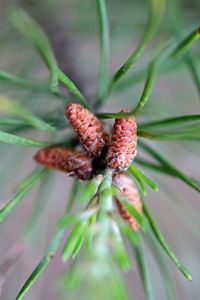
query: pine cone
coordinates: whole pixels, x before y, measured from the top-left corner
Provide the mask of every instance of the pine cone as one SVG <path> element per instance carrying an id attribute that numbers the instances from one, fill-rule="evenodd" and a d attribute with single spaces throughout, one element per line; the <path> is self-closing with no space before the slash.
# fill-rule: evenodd
<path id="1" fill-rule="evenodd" d="M 91 178 L 92 168 L 92 163 L 89 157 L 84 153 L 79 152 L 74 150 L 65 149 L 57 147 L 53 147 L 55 148 L 46 148 L 39 150 L 35 156 L 35 160 L 39 163 L 50 168 L 51 168 L 63 171 L 79 179 L 83 180 L 87 180 Z"/>
<path id="2" fill-rule="evenodd" d="M 108 134 L 105 132 L 101 123 L 92 113 L 79 104 L 76 104 L 72 103 L 67 106 L 66 111 L 66 115 L 69 120 L 71 124 L 78 134 L 81 142 L 83 146 L 90 156 L 97 157 L 101 156 L 102 153 L 104 149 L 107 145 L 109 140 Z"/>
<path id="3" fill-rule="evenodd" d="M 126 170 L 129 166 L 136 155 L 137 151 L 136 149 L 137 145 L 137 126 L 136 121 L 134 117 L 130 117 L 126 118 L 116 119 L 113 128 L 112 132 L 112 136 L 107 155 L 106 160 L 107 158 L 108 166 L 111 168 L 117 171 L 119 171 Z M 122 110 L 122 112 L 128 112 L 128 110 Z"/>
<path id="4" fill-rule="evenodd" d="M 113 176 L 113 184 L 120 190 L 122 194 L 126 199 L 130 201 L 130 202 L 135 208 L 139 213 L 142 213 L 142 203 L 137 189 L 134 183 L 130 177 L 125 173 L 120 173 Z M 118 210 L 121 216 L 131 227 L 134 231 L 138 231 L 140 227 L 138 223 L 127 211 L 120 202 L 117 198 L 115 199 Z"/>

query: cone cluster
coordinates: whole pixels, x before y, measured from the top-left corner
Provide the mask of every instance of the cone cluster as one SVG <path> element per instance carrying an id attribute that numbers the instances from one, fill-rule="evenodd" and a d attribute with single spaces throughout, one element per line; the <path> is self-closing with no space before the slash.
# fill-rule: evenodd
<path id="1" fill-rule="evenodd" d="M 83 152 L 72 149 L 66 149 L 58 147 L 45 148 L 38 151 L 35 156 L 35 160 L 42 165 L 65 172 L 69 175 L 81 180 L 89 180 L 97 173 L 94 167 L 104 161 L 103 165 L 108 167 L 113 170 L 113 184 L 119 189 L 122 194 L 136 209 L 140 213 L 142 213 L 142 206 L 140 196 L 137 189 L 132 180 L 124 171 L 128 168 L 135 156 L 137 151 L 137 125 L 134 117 L 120 118 L 115 120 L 112 132 L 111 140 L 109 142 L 109 136 L 104 129 L 102 124 L 96 116 L 79 104 L 70 103 L 66 108 L 66 116 L 79 138 L 81 144 L 83 148 Z M 139 224 L 128 212 L 121 203 L 119 199 L 115 198 L 116 205 L 119 213 L 121 216 L 131 227 L 135 231 L 139 231 Z M 122 110 L 122 112 L 128 112 L 128 110 Z"/>
<path id="2" fill-rule="evenodd" d="M 105 152 L 108 146 L 109 136 L 105 131 L 100 121 L 96 117 L 96 116 L 79 104 L 71 103 L 66 108 L 66 116 L 74 129 L 77 133 L 81 143 L 85 151 L 82 152 L 70 149 L 66 149 L 58 147 L 46 148 L 42 149 L 36 154 L 35 159 L 37 162 L 48 167 L 63 171 L 76 178 L 82 180 L 87 180 L 91 179 L 94 173 L 93 170 L 93 159 L 102 157 L 102 153 Z"/>

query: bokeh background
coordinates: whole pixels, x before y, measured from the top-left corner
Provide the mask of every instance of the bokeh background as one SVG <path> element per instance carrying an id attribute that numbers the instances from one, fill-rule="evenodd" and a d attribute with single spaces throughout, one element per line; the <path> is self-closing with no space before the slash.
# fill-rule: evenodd
<path id="1" fill-rule="evenodd" d="M 10 7 L 17 4 L 23 6 L 43 27 L 51 40 L 55 54 L 60 66 L 79 87 L 88 98 L 94 101 L 97 91 L 99 55 L 98 24 L 96 10 L 96 4 L 94 0 L 32 0 L 16 1 L 0 0 L 0 69 L 18 75 L 40 82 L 48 80 L 48 71 L 29 42 L 18 33 L 8 20 L 8 15 Z M 49 179 L 42 186 L 42 192 L 35 188 L 12 213 L 0 227 L 0 266 L 11 251 L 17 251 L 22 254 L 4 280 L 0 267 L 0 300 L 13 300 L 23 283 L 42 256 L 55 231 L 56 222 L 62 214 L 68 201 L 73 180 L 57 172 L 53 172 Z M 149 191 L 147 201 L 167 240 L 176 254 L 192 273 L 193 278 L 192 282 L 187 281 L 169 261 L 178 300 L 200 299 L 199 279 L 200 275 L 200 221 L 199 217 L 200 205 L 200 197 L 198 193 L 177 179 L 159 175 L 154 172 L 146 171 L 159 185 L 159 193 Z M 139 120 L 153 120 L 178 115 L 200 113 L 200 98 L 187 66 L 183 63 L 177 64 L 173 70 L 158 77 L 153 93 Z M 107 0 L 110 21 L 111 43 L 110 72 L 112 75 L 130 54 L 143 33 L 147 19 L 148 7 L 148 1 L 124 0 Z M 16 191 L 17 184 L 34 168 L 35 164 L 32 158 L 36 150 L 12 145 L 6 145 L 0 144 L 0 207 L 4 205 Z M 71 297 L 62 283 L 62 275 L 68 267 L 62 265 L 58 254 L 50 266 L 24 299 L 31 300 L 80 299 L 84 299 L 84 294 Z M 200 173 L 199 142 L 167 141 L 151 143 L 187 174 L 196 180 L 200 180 Z M 35 111 L 39 110 L 42 115 L 49 115 L 56 109 L 60 118 L 64 120 L 62 106 L 55 97 L 11 85 L 0 79 L 0 97 L 8 96 L 23 103 Z M 116 111 L 124 107 L 134 107 L 139 98 L 144 84 L 144 79 L 132 84 L 128 88 L 114 91 L 103 111 Z M 167 2 L 165 18 L 159 30 L 152 42 L 132 73 L 146 66 L 148 61 L 155 46 L 171 37 L 176 39 L 172 18 L 174 11 L 169 9 L 171 0 Z M 188 33 L 197 27 L 200 19 L 200 2 L 196 0 L 179 1 L 184 20 L 183 35 Z M 155 300 L 167 299 L 155 258 L 146 246 L 146 251 L 154 292 Z M 131 292 L 136 299 L 146 299 L 136 264 L 135 269 L 125 275 Z M 48 140 L 48 133 L 30 132 L 22 132 L 23 136 L 30 136 Z M 195 49 L 197 55 L 200 74 L 200 49 L 198 45 Z M 87 295 L 87 299 L 102 299 L 98 293 L 94 295 Z M 64 129 L 61 134 L 67 137 L 68 131 Z M 37 214 L 37 222 L 33 221 L 33 214 Z"/>

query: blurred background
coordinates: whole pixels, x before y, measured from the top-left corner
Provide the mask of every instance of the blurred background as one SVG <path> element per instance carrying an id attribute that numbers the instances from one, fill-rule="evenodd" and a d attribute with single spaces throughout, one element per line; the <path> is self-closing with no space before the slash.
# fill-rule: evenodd
<path id="1" fill-rule="evenodd" d="M 56 57 L 61 68 L 78 86 L 92 103 L 95 99 L 97 92 L 99 53 L 98 26 L 95 0 L 89 0 L 26 0 L 22 1 L 8 0 L 0 0 L 0 71 L 5 71 L 39 82 L 48 82 L 48 71 L 38 55 L 31 45 L 9 22 L 9 9 L 14 5 L 20 5 L 32 15 L 44 29 L 52 43 Z M 51 176 L 44 183 L 41 188 L 35 188 L 12 213 L 0 227 L 0 265 L 11 251 L 17 251 L 19 258 L 4 281 L 0 267 L 0 300 L 13 300 L 24 282 L 44 253 L 55 231 L 56 222 L 63 213 L 68 200 L 73 179 L 58 172 L 52 172 Z M 199 299 L 200 295 L 199 279 L 200 275 L 200 197 L 198 193 L 176 179 L 145 170 L 159 185 L 159 193 L 149 191 L 147 201 L 169 244 L 194 277 L 192 282 L 187 281 L 169 260 L 178 300 Z M 180 61 L 170 72 L 160 75 L 147 105 L 138 120 L 147 121 L 186 114 L 200 113 L 200 97 L 187 65 Z M 114 73 L 130 54 L 143 34 L 148 16 L 148 0 L 137 1 L 133 0 L 107 0 L 110 25 L 111 43 L 110 74 Z M 179 27 L 175 21 L 179 12 L 174 9 L 173 0 L 167 1 L 165 17 L 155 37 L 129 76 L 146 67 L 155 47 L 169 38 L 175 40 L 181 36 L 185 36 L 199 25 L 200 17 L 200 0 L 182 0 L 177 3 L 184 21 Z M 33 159 L 36 150 L 12 145 L 0 144 L 0 202 L 1 208 L 15 193 L 17 185 L 35 166 Z M 24 299 L 31 300 L 80 299 L 102 299 L 97 289 L 95 294 L 71 296 L 63 284 L 62 277 L 68 267 L 61 263 L 58 252 L 54 260 Z M 52 95 L 11 85 L 0 77 L 0 97 L 9 97 L 16 100 L 44 116 L 55 113 L 65 122 L 62 103 Z M 191 177 L 199 181 L 200 175 L 199 142 L 164 141 L 151 143 L 178 167 Z M 129 85 L 116 89 L 105 106 L 104 111 L 117 111 L 124 107 L 133 108 L 140 97 L 144 83 L 144 78 L 136 79 Z M 167 299 L 156 261 L 156 256 L 145 246 L 154 292 L 155 300 Z M 145 296 L 135 262 L 134 270 L 125 275 L 131 294 L 137 299 L 144 300 Z M 28 132 L 19 132 L 24 136 L 48 140 L 48 133 L 39 133 L 33 130 Z M 198 45 L 193 51 L 196 51 L 198 70 L 200 75 L 200 49 Z M 60 134 L 67 137 L 69 131 L 64 129 Z M 34 221 L 34 214 L 37 214 L 37 222 Z"/>

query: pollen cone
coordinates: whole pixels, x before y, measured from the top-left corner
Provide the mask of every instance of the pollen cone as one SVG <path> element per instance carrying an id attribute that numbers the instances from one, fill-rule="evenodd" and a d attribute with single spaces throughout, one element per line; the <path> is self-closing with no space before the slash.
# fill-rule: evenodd
<path id="1" fill-rule="evenodd" d="M 120 174 L 115 174 L 113 177 L 113 184 L 120 190 L 122 194 L 134 207 L 139 213 L 142 213 L 142 203 L 137 188 L 131 178 L 125 173 L 118 173 Z M 129 214 L 120 201 L 117 198 L 115 199 L 118 210 L 121 216 L 131 227 L 134 231 L 138 231 L 140 227 L 137 221 Z"/>
<path id="2" fill-rule="evenodd" d="M 137 126 L 136 121 L 134 117 L 127 117 L 129 118 L 124 118 L 116 119 L 113 128 L 111 141 L 109 146 L 107 155 L 106 159 L 109 167 L 117 171 L 119 171 L 126 170 L 129 166 L 136 155 L 137 151 L 136 149 L 137 147 Z M 128 112 L 128 110 L 122 110 L 122 112 Z"/>
<path id="3" fill-rule="evenodd" d="M 86 180 L 90 179 L 92 170 L 92 164 L 90 158 L 84 153 L 79 152 L 74 150 L 67 149 L 56 147 L 52 148 L 46 148 L 39 150 L 35 156 L 35 160 L 39 163 L 49 168 L 51 168 L 63 171 L 77 178 L 82 180 Z"/>
<path id="4" fill-rule="evenodd" d="M 67 106 L 66 111 L 66 115 L 70 122 L 73 128 L 74 128 L 78 135 L 83 146 L 89 155 L 93 157 L 100 157 L 103 151 L 106 147 L 108 143 L 109 138 L 108 135 L 103 128 L 103 127 L 99 119 L 97 119 L 95 115 L 85 108 L 79 104 L 76 104 L 72 103 Z"/>

